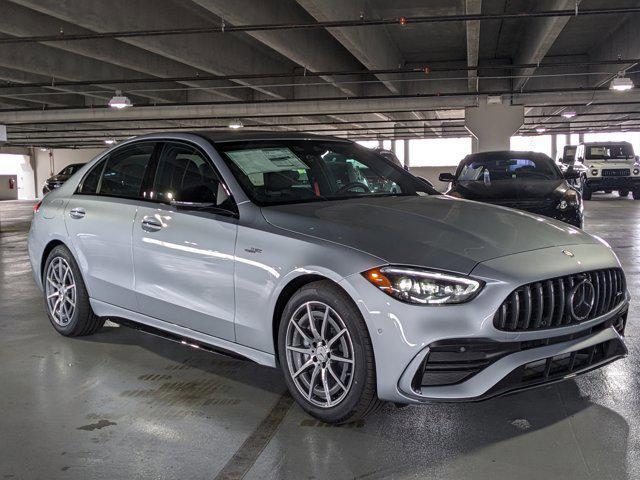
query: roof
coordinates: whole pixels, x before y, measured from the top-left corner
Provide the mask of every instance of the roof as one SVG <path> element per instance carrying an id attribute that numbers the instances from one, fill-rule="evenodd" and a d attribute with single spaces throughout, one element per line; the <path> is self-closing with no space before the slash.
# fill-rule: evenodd
<path id="1" fill-rule="evenodd" d="M 215 143 L 238 141 L 269 140 L 304 140 L 304 139 L 347 142 L 352 143 L 347 139 L 328 136 L 315 135 L 307 133 L 280 131 L 265 131 L 247 130 L 239 131 L 217 130 L 203 131 L 188 132 L 205 138 Z"/>

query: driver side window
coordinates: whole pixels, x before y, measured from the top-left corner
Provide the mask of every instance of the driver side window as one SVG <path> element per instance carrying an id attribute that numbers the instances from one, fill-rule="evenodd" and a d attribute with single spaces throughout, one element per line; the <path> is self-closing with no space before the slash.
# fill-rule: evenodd
<path id="1" fill-rule="evenodd" d="M 209 203 L 215 206 L 229 207 L 232 201 L 226 187 L 205 157 L 196 149 L 188 145 L 176 143 L 168 143 L 164 146 L 158 162 L 151 194 L 153 199 L 170 204 L 172 200 L 195 203 Z"/>

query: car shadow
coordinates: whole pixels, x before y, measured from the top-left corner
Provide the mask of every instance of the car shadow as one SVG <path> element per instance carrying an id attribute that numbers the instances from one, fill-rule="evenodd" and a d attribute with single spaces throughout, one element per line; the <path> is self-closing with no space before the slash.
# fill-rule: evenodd
<path id="1" fill-rule="evenodd" d="M 549 478 L 627 478 L 628 423 L 621 415 L 583 394 L 579 386 L 583 378 L 477 403 L 442 403 L 398 408 L 387 404 L 381 412 L 362 421 L 337 427 L 328 425 L 311 418 L 295 404 L 269 444 L 267 458 L 256 465 L 259 478 L 415 478 L 417 471 L 426 478 L 494 478 L 496 473 L 521 478 L 537 478 L 544 473 Z M 160 357 L 190 369 L 196 369 L 211 376 L 241 382 L 254 388 L 279 395 L 286 390 L 279 370 L 195 349 L 125 327 L 107 327 L 95 335 L 81 339 L 90 342 L 139 346 Z M 602 370 L 588 374 L 604 376 Z"/>

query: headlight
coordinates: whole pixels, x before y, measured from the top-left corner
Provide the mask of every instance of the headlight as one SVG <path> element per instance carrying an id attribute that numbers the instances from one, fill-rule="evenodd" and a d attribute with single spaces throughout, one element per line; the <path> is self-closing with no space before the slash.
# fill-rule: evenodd
<path id="1" fill-rule="evenodd" d="M 404 267 L 387 266 L 379 268 L 375 268 L 362 273 L 368 281 L 389 295 L 401 301 L 412 304 L 433 305 L 456 304 L 467 302 L 476 296 L 484 285 L 484 282 L 467 277 L 433 271 Z"/>
<path id="2" fill-rule="evenodd" d="M 640 174 L 640 170 L 638 168 L 634 168 L 633 170 L 633 174 L 636 175 Z"/>
<path id="3" fill-rule="evenodd" d="M 578 194 L 575 190 L 569 189 L 565 191 L 565 192 L 563 197 L 559 203 L 557 208 L 561 210 L 565 210 L 569 208 L 574 208 L 579 206 L 579 199 Z"/>
<path id="4" fill-rule="evenodd" d="M 598 170 L 596 169 L 592 169 L 591 172 L 592 175 L 596 176 L 598 174 Z"/>

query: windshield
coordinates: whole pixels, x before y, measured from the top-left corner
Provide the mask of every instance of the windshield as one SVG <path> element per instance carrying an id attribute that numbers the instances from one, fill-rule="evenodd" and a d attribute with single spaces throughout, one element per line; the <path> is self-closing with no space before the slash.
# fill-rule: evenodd
<path id="1" fill-rule="evenodd" d="M 60 171 L 59 175 L 62 175 L 71 176 L 83 166 L 83 164 L 71 164 L 73 165 L 69 165 L 66 167 L 61 171 Z"/>
<path id="2" fill-rule="evenodd" d="M 602 160 L 617 159 L 625 159 L 632 158 L 634 155 L 632 148 L 630 146 L 623 144 L 611 145 L 589 146 L 586 147 L 586 158 L 591 160 L 596 159 Z"/>
<path id="3" fill-rule="evenodd" d="M 484 155 L 477 157 L 469 157 L 462 162 L 458 170 L 457 177 L 457 182 L 483 182 L 488 183 L 494 181 L 545 180 L 556 180 L 562 178 L 559 171 L 552 160 L 544 157 L 512 158 L 501 156 L 491 156 Z"/>
<path id="4" fill-rule="evenodd" d="M 263 141 L 223 143 L 216 146 L 249 197 L 257 204 L 264 205 L 332 200 L 359 197 L 430 194 L 438 193 L 404 171 L 366 148 L 347 142 L 311 140 L 290 140 L 274 141 Z"/>

